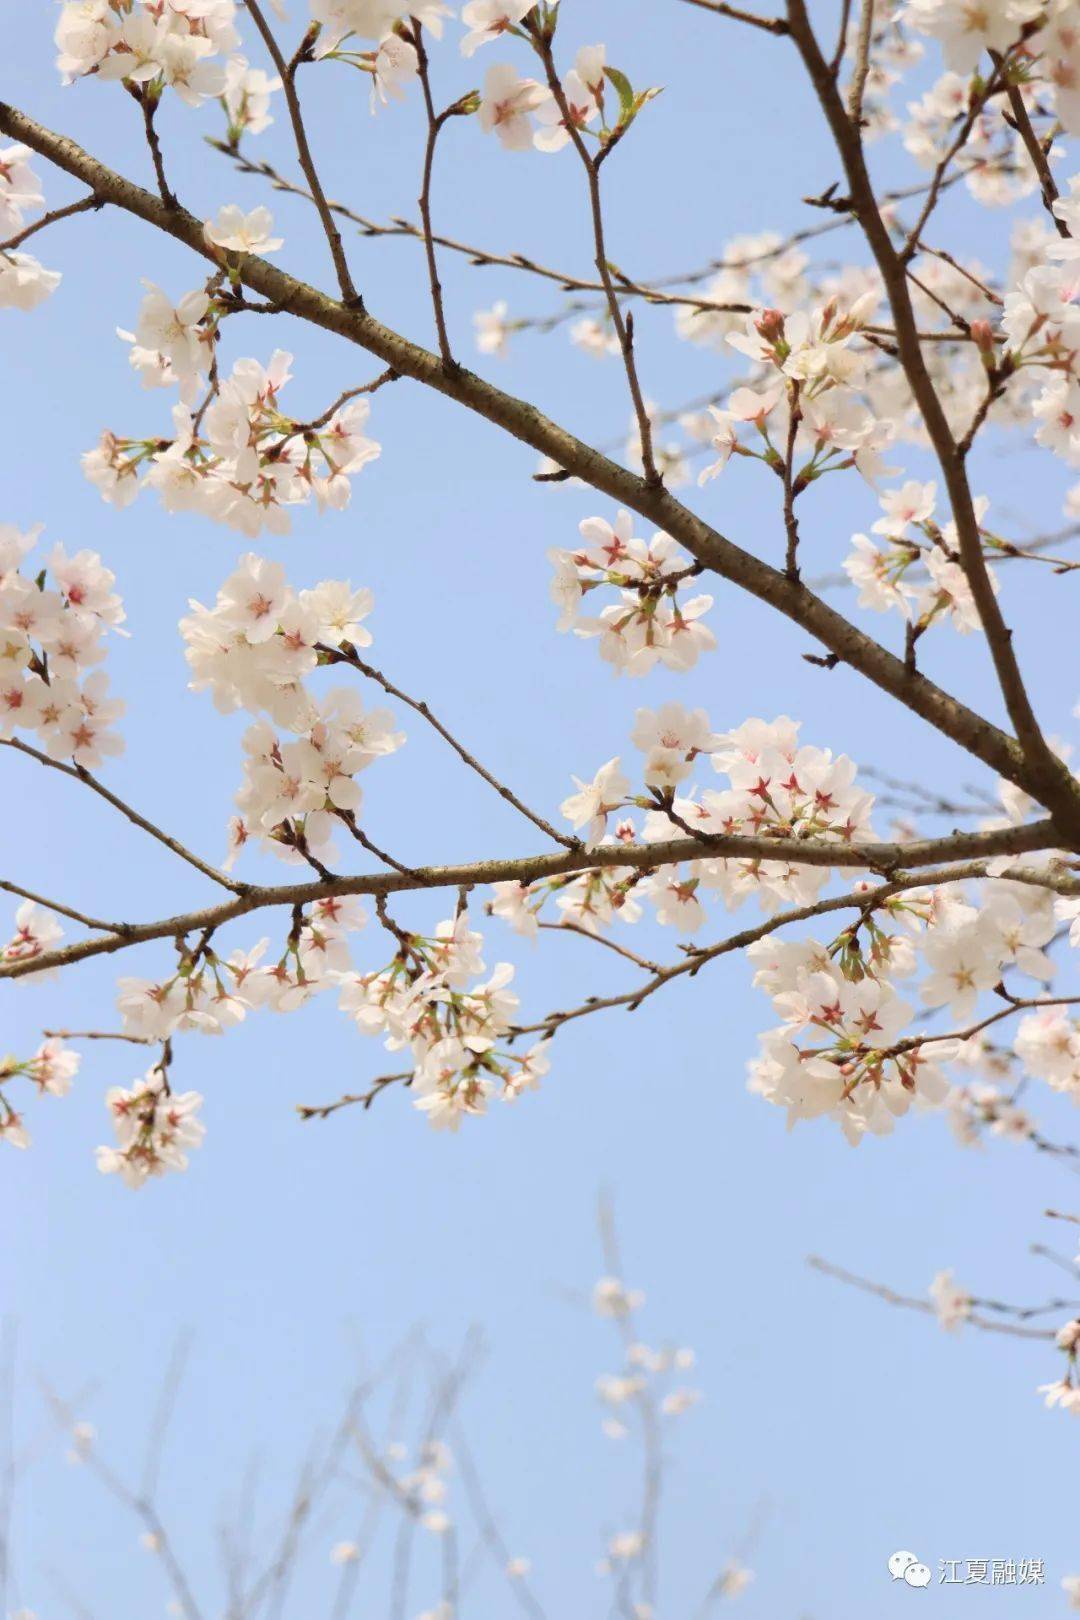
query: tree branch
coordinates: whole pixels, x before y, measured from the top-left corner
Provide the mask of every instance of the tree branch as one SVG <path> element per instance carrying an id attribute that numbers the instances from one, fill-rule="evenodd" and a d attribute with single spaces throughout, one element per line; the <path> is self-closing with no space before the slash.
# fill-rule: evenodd
<path id="1" fill-rule="evenodd" d="M 905 257 L 897 252 L 880 212 L 864 157 L 860 133 L 851 122 L 809 22 L 805 0 L 788 0 L 788 18 L 793 36 L 827 120 L 847 177 L 852 205 L 879 268 L 892 311 L 899 357 L 942 471 L 956 527 L 960 557 L 982 623 L 1005 704 L 1029 766 L 1040 785 L 1036 796 L 1068 825 L 1080 826 L 1080 786 L 1048 747 L 1034 713 L 1012 645 L 1012 633 L 1005 622 L 986 568 L 972 496 L 964 464 L 921 350 L 907 281 Z"/>
<path id="2" fill-rule="evenodd" d="M 144 817 L 83 768 L 56 760 L 21 740 L 14 739 L 0 739 L 0 746 L 10 747 L 35 760 L 43 766 L 55 770 L 82 783 L 115 808 L 131 822 L 168 848 L 181 859 L 223 887 L 235 893 L 242 893 L 247 886 L 229 877 L 193 853 L 177 840 Z"/>
<path id="3" fill-rule="evenodd" d="M 390 871 L 335 877 L 284 886 L 249 886 L 229 901 L 167 918 L 130 925 L 123 933 L 76 942 L 28 961 L 0 964 L 0 978 L 15 978 L 162 938 L 177 938 L 199 929 L 214 929 L 232 920 L 266 908 L 299 906 L 334 896 L 365 894 L 383 898 L 391 894 L 508 881 L 527 882 L 586 871 L 624 867 L 643 870 L 703 857 L 701 839 L 685 837 L 652 843 L 603 845 L 595 849 L 504 859 L 487 859 L 461 865 L 417 867 L 413 872 Z M 823 840 L 716 835 L 708 847 L 713 858 L 786 860 L 801 865 L 898 872 L 971 856 L 993 856 L 1054 847 L 1056 835 L 1051 821 L 1044 821 L 1020 827 L 907 843 L 832 844 Z M 1059 893 L 1080 893 L 1080 879 L 1048 873 L 1028 878 Z M 942 879 L 931 873 L 899 880 L 901 888 Z M 818 903 L 823 910 L 843 904 L 868 904 L 869 896 L 858 900 Z M 981 875 L 981 868 L 967 870 L 962 876 Z M 798 920 L 802 913 L 791 913 L 786 920 Z"/>
<path id="4" fill-rule="evenodd" d="M 558 831 L 543 817 L 533 811 L 471 754 L 453 735 L 432 712 L 426 701 L 416 700 L 395 685 L 379 671 L 361 659 L 353 648 L 348 653 L 332 648 L 319 648 L 329 662 L 343 662 L 379 685 L 391 696 L 405 704 L 420 715 L 450 746 L 470 769 L 474 771 L 502 797 L 538 828 L 558 843 L 569 849 L 580 849 L 580 840 Z"/>
<path id="5" fill-rule="evenodd" d="M 243 281 L 293 315 L 354 342 L 392 367 L 484 417 L 595 488 L 655 523 L 679 541 L 698 561 L 797 623 L 838 657 L 998 773 L 1062 814 L 1064 841 L 1080 838 L 1077 788 L 1055 758 L 1052 773 L 1044 761 L 1033 762 L 1015 740 L 904 663 L 806 588 L 738 546 L 696 516 L 662 488 L 653 487 L 544 416 L 536 407 L 508 394 L 462 367 L 449 371 L 440 359 L 376 320 L 361 308 L 349 308 L 254 255 L 238 256 Z M 115 173 L 68 138 L 48 130 L 12 106 L 0 102 L 0 130 L 87 183 L 109 201 L 181 241 L 209 261 L 213 259 L 200 221 L 184 210 L 169 211 L 152 194 Z"/>
<path id="6" fill-rule="evenodd" d="M 257 1 L 245 0 L 246 6 L 263 40 L 281 79 L 300 165 L 306 179 L 327 240 L 334 266 L 342 299 L 346 305 L 356 306 L 362 303 L 352 279 L 340 234 L 328 205 L 310 149 L 295 83 L 296 72 L 304 53 L 303 43 L 291 62 L 287 63 Z"/>

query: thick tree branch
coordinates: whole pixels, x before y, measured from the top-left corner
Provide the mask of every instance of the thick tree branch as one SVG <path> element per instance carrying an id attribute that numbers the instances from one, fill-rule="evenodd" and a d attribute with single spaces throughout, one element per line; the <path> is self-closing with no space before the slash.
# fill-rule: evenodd
<path id="1" fill-rule="evenodd" d="M 487 859 L 461 865 L 419 867 L 411 871 L 392 871 L 336 877 L 285 886 L 250 886 L 227 902 L 167 918 L 123 926 L 123 933 L 78 942 L 23 962 L 0 964 L 0 978 L 15 978 L 161 938 L 176 938 L 197 930 L 213 929 L 242 916 L 270 907 L 296 907 L 333 896 L 370 895 L 382 899 L 393 893 L 452 888 L 510 880 L 527 883 L 539 879 L 601 869 L 625 867 L 642 870 L 699 858 L 768 859 L 813 866 L 895 873 L 947 861 L 1052 848 L 1056 837 L 1052 822 L 1044 821 L 1020 827 L 900 844 L 872 842 L 855 845 L 811 839 L 716 836 L 705 850 L 699 838 L 687 837 L 651 843 L 605 845 L 592 850 L 503 859 Z M 1059 892 L 1080 892 L 1080 880 L 1046 874 L 1045 885 Z M 934 880 L 927 876 L 902 884 Z"/>
<path id="2" fill-rule="evenodd" d="M 664 489 L 654 487 L 563 429 L 533 406 L 502 391 L 465 368 L 447 369 L 439 358 L 382 324 L 362 309 L 348 307 L 252 254 L 237 260 L 244 282 L 291 314 L 345 338 L 377 356 L 403 376 L 411 377 L 489 420 L 596 489 L 652 521 L 676 538 L 698 561 L 800 625 L 831 652 L 998 773 L 1022 787 L 1062 816 L 1062 841 L 1080 840 L 1080 815 L 1076 787 L 1058 762 L 1033 761 L 1014 739 L 905 664 L 810 591 L 735 544 L 697 517 Z M 155 196 L 109 169 L 68 138 L 49 131 L 22 112 L 0 102 L 0 132 L 27 145 L 113 203 L 184 243 L 207 260 L 213 258 L 200 221 L 184 210 L 169 211 Z"/>
<path id="3" fill-rule="evenodd" d="M 811 26 L 804 0 L 788 0 L 788 17 L 793 38 L 826 117 L 845 171 L 852 205 L 879 268 L 892 311 L 899 357 L 942 471 L 957 532 L 960 557 L 986 637 L 1005 704 L 1032 774 L 1040 783 L 1036 796 L 1068 826 L 1080 825 L 1080 786 L 1049 748 L 1036 719 L 1012 644 L 1012 632 L 1005 623 L 983 556 L 979 528 L 962 453 L 955 440 L 936 387 L 928 371 L 920 345 L 903 255 L 896 251 L 878 205 L 865 160 L 860 132 L 850 119 Z"/>

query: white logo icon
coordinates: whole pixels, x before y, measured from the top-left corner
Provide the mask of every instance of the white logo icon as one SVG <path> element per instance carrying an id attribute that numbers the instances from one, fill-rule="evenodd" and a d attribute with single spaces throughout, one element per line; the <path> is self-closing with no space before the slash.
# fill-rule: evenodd
<path id="1" fill-rule="evenodd" d="M 910 1587 L 926 1588 L 932 1579 L 930 1567 L 919 1561 L 915 1554 L 908 1551 L 898 1551 L 889 1558 L 888 1567 L 893 1580 L 904 1580 Z"/>

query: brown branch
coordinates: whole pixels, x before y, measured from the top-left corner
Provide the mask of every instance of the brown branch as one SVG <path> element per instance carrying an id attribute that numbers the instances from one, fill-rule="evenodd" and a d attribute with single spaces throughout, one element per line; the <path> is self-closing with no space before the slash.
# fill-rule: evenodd
<path id="1" fill-rule="evenodd" d="M 93 918 L 58 902 L 50 900 L 9 880 L 0 880 L 0 889 L 41 906 L 50 911 L 66 917 L 92 930 L 121 935 L 127 931 L 127 925 L 107 922 Z"/>
<path id="2" fill-rule="evenodd" d="M 960 560 L 974 599 L 1009 716 L 1033 776 L 1039 780 L 1038 798 L 1067 824 L 1080 827 L 1080 788 L 1046 743 L 1031 704 L 1012 644 L 1012 633 L 1005 622 L 987 571 L 963 455 L 956 444 L 943 406 L 922 354 L 907 280 L 905 255 L 896 251 L 879 209 L 865 161 L 859 132 L 852 126 L 809 21 L 805 0 L 788 0 L 788 16 L 793 36 L 827 120 L 844 167 L 852 205 L 880 271 L 892 312 L 900 361 L 921 414 L 945 481 L 957 533 Z M 913 239 L 918 241 L 924 223 L 921 219 Z"/>
<path id="3" fill-rule="evenodd" d="M 331 662 L 343 662 L 378 684 L 391 696 L 405 704 L 420 715 L 450 746 L 470 769 L 474 771 L 502 797 L 545 834 L 568 849 L 575 850 L 581 847 L 580 840 L 560 832 L 544 818 L 533 811 L 469 752 L 433 713 L 427 703 L 413 698 L 396 686 L 378 670 L 361 659 L 354 648 L 344 651 L 340 649 L 320 647 L 319 651 Z"/>
<path id="4" fill-rule="evenodd" d="M 430 82 L 429 63 L 421 22 L 414 15 L 410 20 L 428 126 L 420 192 L 418 203 L 423 224 L 423 238 L 428 268 L 430 289 L 440 355 L 446 367 L 455 367 L 446 324 L 441 283 L 439 277 L 433 237 L 430 201 L 435 150 L 441 128 L 453 109 L 437 115 L 435 111 Z"/>
<path id="5" fill-rule="evenodd" d="M 685 0 L 689 3 L 723 17 L 749 25 L 777 36 L 786 35 L 789 31 L 788 25 L 783 18 L 762 16 L 727 3 L 727 0 Z"/>
<path id="6" fill-rule="evenodd" d="M 978 119 L 987 102 L 1003 88 L 1003 68 L 999 57 L 994 72 L 986 82 L 977 96 L 973 97 L 955 135 L 935 167 L 924 202 L 914 225 L 908 234 L 901 256 L 905 263 L 913 256 L 920 238 L 935 208 L 947 181 L 947 173 L 954 159 L 967 143 Z"/>
<path id="7" fill-rule="evenodd" d="M 927 253 L 947 264 L 979 290 L 988 301 L 999 307 L 1003 305 L 1004 300 L 983 281 L 967 268 L 950 253 L 945 250 L 931 246 L 920 238 L 915 244 L 917 251 Z"/>
<path id="8" fill-rule="evenodd" d="M 578 439 L 536 409 L 464 369 L 449 372 L 440 359 L 380 323 L 361 308 L 349 308 L 253 255 L 244 255 L 239 269 L 245 283 L 294 315 L 359 345 L 405 376 L 409 376 L 489 420 L 596 489 L 657 524 L 707 567 L 790 617 L 845 664 L 859 672 L 998 773 L 1061 810 L 1071 838 L 1078 823 L 1073 787 L 1061 784 L 1064 771 L 1058 762 L 1032 761 L 1016 741 L 922 675 L 909 673 L 904 663 L 803 586 L 792 581 L 709 526 L 663 489 L 653 486 Z M 107 168 L 68 138 L 49 131 L 18 110 L 0 102 L 0 130 L 93 187 L 100 195 L 211 259 L 200 221 L 184 210 L 167 211 L 156 197 Z"/>
<path id="9" fill-rule="evenodd" d="M 223 887 L 237 894 L 244 892 L 246 885 L 230 878 L 189 850 L 185 846 L 144 817 L 83 768 L 56 760 L 19 739 L 0 739 L 0 746 L 10 747 L 35 760 L 43 766 L 57 771 L 82 783 L 115 808 L 127 819 L 168 848 L 180 858 Z"/>
<path id="10" fill-rule="evenodd" d="M 619 272 L 620 297 L 638 297 L 664 305 L 682 305 L 720 312 L 751 313 L 753 305 L 663 294 L 663 287 L 697 284 L 724 270 L 745 270 L 775 260 L 799 244 L 850 227 L 855 222 L 844 213 L 790 233 L 774 246 L 730 259 L 719 258 L 686 273 L 666 275 L 647 282 Z M 563 291 L 605 293 L 602 281 L 579 277 L 559 268 L 547 266 L 522 253 L 503 254 L 433 232 L 432 241 L 437 246 L 467 257 L 475 268 L 500 267 L 524 272 L 558 284 Z M 285 177 L 266 160 L 254 160 L 226 142 L 208 136 L 207 143 L 227 158 L 243 173 L 269 181 L 271 189 L 315 203 L 310 191 Z M 327 200 L 330 211 L 355 225 L 363 236 L 377 239 L 399 237 L 424 243 L 423 228 L 398 216 L 385 223 L 377 222 L 336 200 Z M 883 202 L 894 203 L 927 193 L 927 183 L 883 193 Z M 942 335 L 924 334 L 924 342 Z M 941 189 L 946 189 L 957 177 L 945 181 Z"/>
<path id="11" fill-rule="evenodd" d="M 175 938 L 200 929 L 215 929 L 232 920 L 269 907 L 294 908 L 334 896 L 391 894 L 507 881 L 528 882 L 587 871 L 623 867 L 644 871 L 701 857 L 701 840 L 686 837 L 652 843 L 603 845 L 595 849 L 504 859 L 486 859 L 462 865 L 417 867 L 412 874 L 390 871 L 335 877 L 284 886 L 248 886 L 228 901 L 168 918 L 132 924 L 125 933 L 76 942 L 22 963 L 0 964 L 0 978 L 15 978 L 162 938 Z M 717 835 L 708 845 L 713 855 L 737 859 L 771 859 L 812 866 L 884 871 L 904 876 L 891 878 L 903 888 L 983 874 L 981 866 L 910 876 L 906 873 L 940 862 L 1030 851 L 1055 845 L 1053 824 L 1045 821 L 1020 827 L 905 843 L 832 844 L 824 840 Z M 1065 874 L 1009 869 L 1008 877 L 1067 894 L 1080 893 L 1080 879 Z M 835 902 L 819 902 L 822 911 L 870 901 L 844 897 Z M 805 913 L 788 913 L 783 921 L 799 920 Z M 760 937 L 752 930 L 747 939 Z"/>
<path id="12" fill-rule="evenodd" d="M 659 964 L 638 954 L 601 934 L 595 933 L 582 925 L 566 920 L 557 923 L 539 921 L 538 928 L 560 933 L 574 933 L 608 949 L 628 960 L 644 970 L 655 974 L 663 971 Z"/>
<path id="13" fill-rule="evenodd" d="M 764 922 L 729 936 L 711 946 L 688 948 L 687 960 L 660 969 L 644 986 L 605 998 L 593 997 L 571 1010 L 552 1013 L 538 1023 L 514 1027 L 514 1036 L 541 1032 L 552 1035 L 566 1023 L 597 1012 L 623 1007 L 632 1012 L 647 998 L 673 980 L 688 975 L 693 978 L 707 963 L 746 947 L 790 924 L 805 921 L 840 910 L 856 909 L 868 916 L 896 895 L 912 888 L 961 882 L 985 875 L 985 863 L 977 861 L 953 868 L 898 876 L 864 896 L 841 895 L 775 914 Z M 1038 874 L 1021 868 L 1010 868 L 1006 875 L 1013 881 L 1039 883 Z M 1080 893 L 1080 880 L 1064 879 L 1070 892 Z"/>
<path id="14" fill-rule="evenodd" d="M 46 1039 L 71 1040 L 115 1041 L 139 1045 L 159 1045 L 158 1040 L 154 1037 L 134 1035 L 122 1032 L 70 1030 L 66 1029 L 53 1030 L 45 1029 L 41 1032 Z"/>
<path id="15" fill-rule="evenodd" d="M 161 145 L 155 125 L 156 114 L 159 103 L 157 97 L 147 87 L 128 84 L 127 88 L 142 110 L 146 140 L 150 151 L 158 192 L 164 206 L 171 211 L 179 207 L 177 198 L 167 182 Z"/>
<path id="16" fill-rule="evenodd" d="M 295 83 L 296 71 L 304 55 L 307 36 L 291 62 L 287 63 L 257 0 L 246 0 L 246 5 L 280 76 L 300 165 L 308 185 L 324 231 L 333 262 L 342 299 L 347 306 L 356 307 L 362 303 L 352 279 L 341 237 L 326 199 L 311 152 Z"/>
<path id="17" fill-rule="evenodd" d="M 794 461 L 797 435 L 802 416 L 800 405 L 800 383 L 796 381 L 790 385 L 789 418 L 782 475 L 783 485 L 783 515 L 787 541 L 785 563 L 785 574 L 793 583 L 799 580 L 798 558 L 799 530 L 794 504 L 797 497 L 794 475 Z"/>
<path id="18" fill-rule="evenodd" d="M 320 416 L 307 422 L 296 423 L 288 433 L 274 443 L 269 452 L 269 458 L 275 460 L 279 459 L 286 445 L 297 437 L 316 432 L 328 424 L 345 403 L 356 397 L 372 395 L 385 385 L 398 379 L 399 373 L 388 367 L 370 382 L 344 391 L 333 402 Z"/>
<path id="19" fill-rule="evenodd" d="M 855 56 L 855 66 L 849 89 L 848 100 L 848 115 L 853 126 L 857 131 L 861 128 L 863 120 L 863 104 L 866 81 L 870 70 L 870 53 L 873 34 L 874 0 L 862 0 Z M 831 62 L 829 66 L 830 75 L 835 79 L 836 73 Z"/>
<path id="20" fill-rule="evenodd" d="M 408 1070 L 379 1077 L 373 1083 L 369 1090 L 361 1094 L 347 1094 L 328 1104 L 316 1105 L 296 1105 L 297 1112 L 303 1122 L 314 1118 L 325 1119 L 338 1110 L 351 1105 L 359 1105 L 365 1110 L 369 1109 L 374 1101 L 385 1089 L 396 1083 L 406 1083 L 412 1080 L 414 1071 Z"/>
<path id="21" fill-rule="evenodd" d="M 852 0 L 841 0 L 841 6 L 835 48 L 829 63 L 830 71 L 834 77 L 838 77 L 847 46 Z"/>
<path id="22" fill-rule="evenodd" d="M 1009 120 L 1019 135 L 1036 173 L 1043 202 L 1059 235 L 1070 240 L 1071 234 L 1067 225 L 1053 210 L 1060 193 L 1049 165 L 1047 152 L 1034 130 L 1020 89 L 1008 76 L 1005 60 L 999 52 L 991 51 L 990 55 L 999 73 L 1005 72 L 1007 98 L 1009 102 L 1011 116 Z"/>
<path id="23" fill-rule="evenodd" d="M 90 210 L 98 211 L 105 206 L 105 200 L 91 195 L 71 204 L 52 210 L 27 226 L 6 241 L 0 244 L 0 254 L 16 250 L 27 240 L 41 230 L 65 218 Z"/>

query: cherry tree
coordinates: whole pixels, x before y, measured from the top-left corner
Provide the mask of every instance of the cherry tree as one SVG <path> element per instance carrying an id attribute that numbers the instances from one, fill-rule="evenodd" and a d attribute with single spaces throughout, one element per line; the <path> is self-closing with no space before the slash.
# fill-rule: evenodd
<path id="1" fill-rule="evenodd" d="M 54 1128 L 87 1040 L 117 1043 L 98 1169 L 136 1190 L 203 1151 L 196 1039 L 324 999 L 391 1054 L 388 1068 L 345 1096 L 297 1099 L 303 1120 L 400 1103 L 441 1131 L 482 1130 L 485 1111 L 555 1083 L 573 1023 L 647 1005 L 736 952 L 763 999 L 760 1051 L 747 1055 L 750 1090 L 804 1132 L 834 1130 L 871 1153 L 914 1112 L 943 1110 L 966 1146 L 988 1133 L 1061 1155 L 1038 1121 L 1044 1087 L 1080 1101 L 1080 1033 L 1068 949 L 1080 943 L 1080 783 L 1034 705 L 1009 619 L 1016 592 L 1059 589 L 1080 524 L 1080 493 L 1063 470 L 1080 464 L 1080 174 L 1069 176 L 1080 123 L 1080 17 L 1070 0 L 873 0 L 763 14 L 717 0 L 690 0 L 723 30 L 750 30 L 765 74 L 778 52 L 805 73 L 833 146 L 835 171 L 795 226 L 795 209 L 693 273 L 647 281 L 617 267 L 639 244 L 610 241 L 603 186 L 613 164 L 634 164 L 659 94 L 625 24 L 603 45 L 578 38 L 572 4 L 468 0 L 457 17 L 437 0 L 403 13 L 389 0 L 296 0 L 289 18 L 256 0 L 67 0 L 56 22 L 57 67 L 88 130 L 95 96 L 129 97 L 141 149 L 123 174 L 25 108 L 0 103 L 0 295 L 6 319 L 45 322 L 62 273 L 38 258 L 63 220 L 65 243 L 120 211 L 190 251 L 186 285 L 144 287 L 115 312 L 138 381 L 169 409 L 133 394 L 129 430 L 94 422 L 83 461 L 95 531 L 137 500 L 196 515 L 225 534 L 220 589 L 180 621 L 194 705 L 249 717 L 220 864 L 197 854 L 109 786 L 123 709 L 102 666 L 125 621 L 121 584 L 101 555 L 10 526 L 0 529 L 0 738 L 13 772 L 38 765 L 97 797 L 190 870 L 190 906 L 105 919 L 38 892 L 31 872 L 1 882 L 16 903 L 0 975 L 13 983 L 54 974 L 57 1016 L 38 1047 L 0 1060 L 0 1135 L 11 1148 Z M 551 629 L 595 642 L 597 675 L 642 680 L 636 725 L 541 807 L 528 803 L 431 706 L 372 663 L 380 606 L 361 579 L 315 579 L 260 554 L 305 504 L 341 524 L 356 480 L 405 475 L 380 462 L 379 396 L 389 387 L 428 389 L 536 453 L 535 479 L 551 487 Z M 840 704 L 883 697 L 948 744 L 979 783 L 967 801 L 914 766 L 901 778 L 860 767 L 787 715 L 719 714 L 709 665 L 739 591 L 769 606 L 809 639 L 799 679 L 835 680 Z M 617 453 L 579 438 L 485 374 L 528 322 L 500 300 L 454 331 L 439 277 L 449 256 L 572 296 L 565 308 L 531 323 L 624 375 L 631 434 Z M 526 148 L 579 173 L 591 228 L 589 276 L 458 238 L 439 216 L 439 166 L 469 120 L 504 150 L 508 186 Z M 434 728 L 453 768 L 474 772 L 519 818 L 522 854 L 406 863 L 371 840 L 364 806 L 413 726 Z M 357 75 L 376 121 L 420 120 L 419 222 L 378 223 L 326 194 L 303 98 L 356 95 Z M 290 232 L 265 205 L 192 212 L 175 190 L 157 113 L 175 99 L 191 110 L 193 142 L 212 127 L 219 197 L 240 171 L 317 232 L 325 272 L 318 287 L 289 271 Z M 586 936 L 626 965 L 626 990 L 554 1010 L 520 1011 L 512 943 L 564 931 Z M 1061 481 L 1064 524 L 1031 540 L 1001 532 L 980 486 L 980 462 L 1009 440 L 1041 450 L 1047 486 Z M 365 305 L 355 232 L 412 238 L 431 301 L 427 331 L 398 333 Z M 943 1273 L 926 1302 L 947 1327 L 997 1324 L 1054 1338 L 1066 1362 L 1046 1398 L 1077 1412 L 1078 1324 L 1024 1328 L 1034 1309 L 980 1300 Z M 652 405 L 635 332 L 649 318 L 716 359 L 716 390 L 669 412 Z M 824 512 L 840 478 L 866 510 L 861 532 L 843 538 L 844 613 L 809 569 L 800 525 L 810 496 Z M 310 327 L 370 372 L 308 417 L 290 403 Z M 116 1011 L 90 1031 L 64 1029 L 64 977 L 82 961 L 117 955 Z M 938 648 L 958 634 L 984 674 L 983 710 L 937 683 Z M 990 268 L 970 257 L 952 213 L 959 197 L 999 212 L 999 255 Z M 718 482 L 736 479 L 760 502 L 753 533 L 729 539 L 713 522 Z M 274 122 L 292 141 L 288 168 L 258 157 L 258 137 Z M 650 671 L 683 675 L 686 702 L 648 703 Z M 293 868 L 276 884 L 244 876 L 256 849 Z M 427 896 L 430 920 L 421 931 L 394 915 L 398 896 Z"/>

